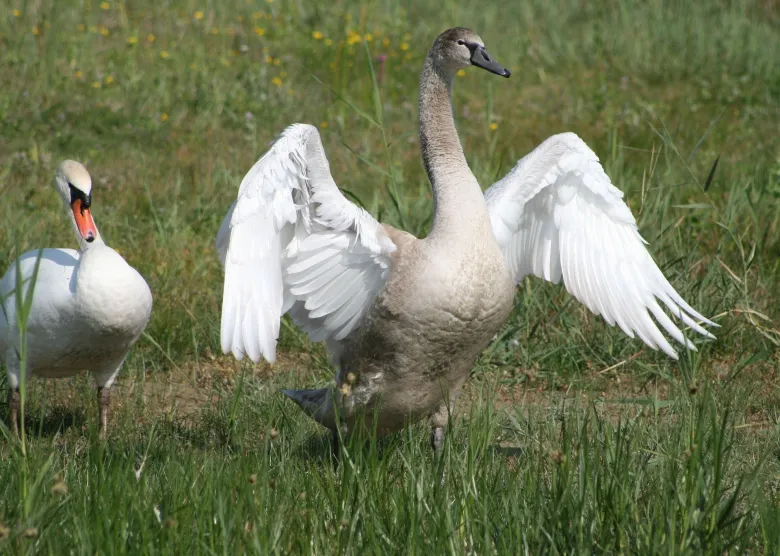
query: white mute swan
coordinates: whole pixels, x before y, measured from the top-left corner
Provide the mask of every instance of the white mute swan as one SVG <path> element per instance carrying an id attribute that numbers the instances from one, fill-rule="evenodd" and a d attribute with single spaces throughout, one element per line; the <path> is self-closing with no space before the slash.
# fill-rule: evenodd
<path id="1" fill-rule="evenodd" d="M 225 268 L 221 331 L 222 349 L 242 358 L 274 360 L 281 315 L 288 312 L 313 341 L 325 340 L 332 363 L 337 367 L 336 388 L 285 391 L 307 414 L 330 429 L 351 432 L 357 416 L 377 410 L 377 434 L 390 433 L 415 420 L 431 418 L 433 449 L 440 449 L 449 412 L 472 366 L 512 310 L 516 284 L 530 273 L 557 284 L 562 278 L 568 291 L 609 323 L 676 359 L 678 355 L 650 317 L 687 349 L 695 349 L 658 303 L 696 332 L 712 338 L 696 321 L 714 324 L 692 309 L 665 279 L 643 245 L 634 217 L 586 144 L 571 132 L 553 136 L 523 158 L 509 174 L 483 194 L 466 162 L 454 124 L 451 103 L 452 78 L 459 69 L 475 66 L 508 78 L 510 73 L 491 58 L 477 34 L 457 27 L 441 34 L 434 42 L 422 69 L 419 111 L 422 155 L 434 195 L 434 219 L 429 235 L 421 240 L 379 222 L 345 198 L 334 183 L 316 127 L 292 124 L 247 174 L 217 236 L 217 247 Z"/>
<path id="2" fill-rule="evenodd" d="M 91 214 L 92 192 L 90 175 L 82 164 L 68 160 L 61 163 L 56 173 L 55 185 L 74 227 L 81 249 L 43 249 L 27 324 L 28 373 L 44 377 L 57 378 L 74 375 L 88 368 L 94 375 L 98 388 L 101 435 L 106 431 L 111 387 L 130 349 L 140 336 L 149 319 L 152 306 L 152 295 L 143 277 L 116 252 L 105 244 L 98 231 Z M 23 294 L 27 293 L 40 251 L 32 250 L 21 255 L 0 282 L 0 298 L 5 318 L 0 318 L 0 354 L 4 354 L 9 384 L 9 424 L 16 432 L 20 399 L 18 390 L 21 376 L 15 293 L 18 263 L 23 280 Z"/>

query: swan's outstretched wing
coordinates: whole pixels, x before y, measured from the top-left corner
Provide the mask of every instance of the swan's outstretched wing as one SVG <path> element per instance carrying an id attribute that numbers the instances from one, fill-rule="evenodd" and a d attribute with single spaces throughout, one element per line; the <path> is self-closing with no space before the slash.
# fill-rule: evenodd
<path id="1" fill-rule="evenodd" d="M 261 355 L 270 362 L 274 362 L 281 315 L 290 310 L 293 320 L 306 331 L 314 341 L 329 340 L 329 344 L 343 340 L 356 328 L 388 278 L 394 244 L 372 216 L 346 199 L 333 181 L 318 132 L 313 126 L 296 124 L 287 128 L 270 149 L 251 169 L 241 183 L 237 199 L 223 221 L 216 240 L 218 252 L 225 268 L 221 329 L 222 349 L 240 359 L 246 354 L 256 363 Z"/>
<path id="2" fill-rule="evenodd" d="M 623 193 L 612 184 L 592 150 L 574 133 L 564 133 L 549 138 L 524 158 L 502 179 L 486 191 L 485 195 L 494 233 L 516 283 L 530 273 L 557 284 L 562 276 L 567 290 L 593 312 L 604 317 L 611 326 L 616 323 L 632 339 L 635 333 L 650 347 L 661 350 L 676 360 L 677 354 L 651 318 L 651 313 L 663 329 L 676 340 L 691 349 L 696 349 L 659 306 L 658 299 L 676 317 L 695 331 L 709 338 L 715 338 L 695 321 L 714 325 L 686 303 L 665 278 L 647 251 L 632 214 L 622 199 Z"/>

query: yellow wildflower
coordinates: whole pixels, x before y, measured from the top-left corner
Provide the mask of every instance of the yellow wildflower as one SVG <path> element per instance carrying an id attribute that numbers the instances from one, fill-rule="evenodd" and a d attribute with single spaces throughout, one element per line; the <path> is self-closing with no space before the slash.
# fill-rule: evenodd
<path id="1" fill-rule="evenodd" d="M 382 40 L 382 46 L 384 47 L 388 47 L 390 44 L 390 39 L 386 37 Z"/>
<path id="2" fill-rule="evenodd" d="M 326 121 L 322 121 L 319 127 L 322 129 L 326 129 L 328 126 L 328 122 Z"/>
<path id="3" fill-rule="evenodd" d="M 129 37 L 128 37 L 127 41 L 129 45 L 133 45 L 137 44 L 138 40 L 139 39 L 135 36 L 131 36 Z"/>
<path id="4" fill-rule="evenodd" d="M 204 13 L 201 11 L 196 11 L 194 14 L 194 18 L 197 20 L 202 20 L 204 17 Z"/>
<path id="5" fill-rule="evenodd" d="M 363 37 L 363 39 L 367 42 L 371 42 L 373 39 L 374 38 L 372 34 L 370 33 L 366 33 Z"/>
<path id="6" fill-rule="evenodd" d="M 280 60 L 277 58 L 276 57 L 273 61 L 273 65 L 278 66 L 280 65 Z"/>
<path id="7" fill-rule="evenodd" d="M 218 30 L 217 27 L 212 27 L 211 32 L 212 35 L 216 35 L 218 34 Z"/>
<path id="8" fill-rule="evenodd" d="M 105 37 L 106 36 L 110 35 L 108 34 L 110 33 L 108 28 L 102 25 L 101 25 L 99 29 L 100 34 Z"/>
<path id="9" fill-rule="evenodd" d="M 362 39 L 360 34 L 353 31 L 354 30 L 349 30 L 347 33 L 347 43 L 348 45 L 352 45 L 360 42 Z"/>
<path id="10" fill-rule="evenodd" d="M 160 120 L 163 122 L 167 121 L 169 117 L 167 113 L 162 113 L 160 117 Z"/>
<path id="11" fill-rule="evenodd" d="M 150 43 L 154 43 L 155 41 L 155 35 L 150 33 L 147 37 L 147 41 Z"/>
<path id="12" fill-rule="evenodd" d="M 107 2 L 104 1 L 100 3 L 100 8 L 103 10 L 107 10 L 110 8 L 110 4 Z"/>
<path id="13" fill-rule="evenodd" d="M 163 50 L 160 52 L 160 56 L 162 59 L 166 59 L 169 58 L 169 54 L 167 51 Z"/>
<path id="14" fill-rule="evenodd" d="M 97 89 L 101 88 L 101 83 L 98 81 L 96 81 L 92 83 L 92 87 L 96 89 Z"/>
<path id="15" fill-rule="evenodd" d="M 74 75 L 75 78 L 80 79 L 83 77 L 83 72 L 80 70 L 79 70 L 75 72 Z"/>
<path id="16" fill-rule="evenodd" d="M 411 60 L 413 58 L 413 54 L 411 52 L 407 52 L 405 57 L 407 60 Z"/>
<path id="17" fill-rule="evenodd" d="M 13 12 L 12 11 L 14 17 L 20 17 L 21 15 L 21 11 L 17 9 L 14 9 Z"/>
<path id="18" fill-rule="evenodd" d="M 110 75 L 106 77 L 104 81 L 106 85 L 110 85 L 113 84 L 114 80 L 113 76 Z"/>
<path id="19" fill-rule="evenodd" d="M 312 38 L 316 40 L 320 40 L 323 39 L 324 35 L 322 32 L 318 31 L 313 31 L 312 34 Z"/>
<path id="20" fill-rule="evenodd" d="M 259 36 L 263 36 L 265 33 L 265 29 L 260 27 L 255 27 L 254 30 L 255 34 Z"/>
<path id="21" fill-rule="evenodd" d="M 195 63 L 191 63 L 189 67 L 191 71 L 192 70 L 196 70 L 197 68 L 196 64 Z"/>
<path id="22" fill-rule="evenodd" d="M 280 77 L 276 76 L 272 79 L 272 83 L 278 87 L 281 87 L 282 85 L 282 81 Z"/>
<path id="23" fill-rule="evenodd" d="M 268 2 L 269 4 L 274 2 L 274 0 L 266 0 L 267 4 Z"/>
<path id="24" fill-rule="evenodd" d="M 35 26 L 33 27 L 32 28 L 32 34 L 36 36 L 38 36 L 40 33 L 39 27 Z"/>
<path id="25" fill-rule="evenodd" d="M 466 73 L 464 69 L 459 69 L 456 73 L 456 74 L 458 77 L 462 77 L 466 75 Z"/>
<path id="26" fill-rule="evenodd" d="M 255 20 L 260 19 L 262 18 L 264 14 L 261 12 L 254 12 L 252 15 L 252 19 Z"/>
<path id="27" fill-rule="evenodd" d="M 490 130 L 492 131 L 496 131 L 498 127 L 498 124 L 495 122 L 491 122 L 489 125 Z"/>
<path id="28" fill-rule="evenodd" d="M 408 43 L 404 42 L 403 41 L 400 45 L 400 49 L 403 51 L 407 51 L 409 48 L 409 47 Z"/>
<path id="29" fill-rule="evenodd" d="M 324 44 L 327 46 L 331 46 L 333 43 L 332 39 L 328 38 L 326 40 L 325 38 Z"/>

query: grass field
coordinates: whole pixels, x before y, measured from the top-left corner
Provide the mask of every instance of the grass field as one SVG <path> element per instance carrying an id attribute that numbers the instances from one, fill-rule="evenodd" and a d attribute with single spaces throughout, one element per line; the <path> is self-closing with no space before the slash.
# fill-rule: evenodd
<path id="1" fill-rule="evenodd" d="M 94 176 L 93 213 L 106 240 L 148 279 L 156 304 L 147 332 L 131 353 L 114 393 L 110 438 L 99 443 L 93 382 L 89 376 L 55 382 L 29 382 L 26 445 L 0 439 L 0 554 L 443 553 L 777 553 L 780 549 L 780 155 L 780 6 L 771 0 L 686 2 L 651 0 L 485 2 L 360 0 L 90 1 L 8 0 L 0 18 L 0 259 L 3 273 L 17 252 L 40 246 L 76 246 L 52 184 L 54 168 L 64 157 L 83 161 Z M 475 70 L 457 78 L 454 99 L 462 142 L 475 175 L 486 187 L 548 135 L 574 130 L 596 151 L 615 184 L 622 188 L 659 265 L 684 298 L 721 325 L 716 342 L 702 341 L 675 363 L 593 317 L 561 288 L 530 279 L 520 285 L 508 325 L 476 364 L 440 461 L 431 455 L 423 424 L 368 446 L 348 446 L 339 465 L 330 460 L 327 435 L 278 394 L 279 387 L 321 387 L 332 377 L 323 350 L 285 322 L 277 366 L 240 364 L 218 351 L 222 277 L 212 241 L 242 177 L 273 137 L 292 121 L 319 125 L 336 181 L 382 220 L 422 236 L 430 225 L 431 199 L 416 136 L 417 79 L 426 50 L 439 32 L 456 24 L 475 28 L 496 58 L 514 73 L 508 81 Z M 378 89 L 372 87 L 370 61 L 379 77 Z"/>

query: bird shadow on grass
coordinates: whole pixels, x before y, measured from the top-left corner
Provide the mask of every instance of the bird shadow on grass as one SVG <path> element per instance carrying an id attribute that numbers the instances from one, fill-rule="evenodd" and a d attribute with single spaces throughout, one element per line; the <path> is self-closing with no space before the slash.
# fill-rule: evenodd
<path id="1" fill-rule="evenodd" d="M 369 457 L 374 450 L 376 459 L 381 460 L 391 455 L 403 440 L 396 433 L 374 440 L 366 438 L 350 438 L 344 442 L 336 439 L 331 431 L 322 432 L 318 431 L 309 435 L 294 447 L 292 452 L 298 459 L 320 463 L 326 463 L 330 461 L 338 462 L 342 454 L 347 453 L 353 456 Z"/>
<path id="2" fill-rule="evenodd" d="M 368 456 L 372 449 L 371 443 L 375 441 L 376 458 L 381 460 L 392 455 L 395 451 L 404 449 L 403 443 L 411 441 L 404 433 L 394 433 L 373 441 L 368 439 L 350 439 L 347 443 L 346 448 L 339 446 L 338 450 L 342 452 L 346 450 L 349 454 L 356 455 L 358 451 L 364 456 Z M 323 433 L 317 432 L 310 435 L 293 449 L 294 455 L 300 459 L 320 463 L 325 463 L 334 458 L 336 462 L 339 458 L 334 456 L 332 433 L 328 431 Z M 520 446 L 503 446 L 499 444 L 489 444 L 488 450 L 508 459 L 513 458 L 517 459 L 525 455 L 526 449 Z M 427 445 L 422 450 L 433 450 Z"/>
<path id="3" fill-rule="evenodd" d="M 302 442 L 296 445 L 293 449 L 293 454 L 300 459 L 320 463 L 326 463 L 334 458 L 334 451 L 330 431 L 324 433 L 320 432 L 311 434 Z"/>
<path id="4" fill-rule="evenodd" d="M 518 458 L 523 456 L 525 452 L 524 448 L 517 446 L 503 446 L 496 444 L 490 444 L 489 449 L 499 455 L 509 458 Z"/>
<path id="5" fill-rule="evenodd" d="M 83 409 L 57 405 L 59 406 L 48 407 L 42 410 L 37 408 L 26 411 L 25 420 L 25 431 L 28 436 L 43 437 L 51 437 L 59 434 L 63 434 L 74 427 L 77 430 L 83 430 L 89 426 L 89 419 Z"/>

